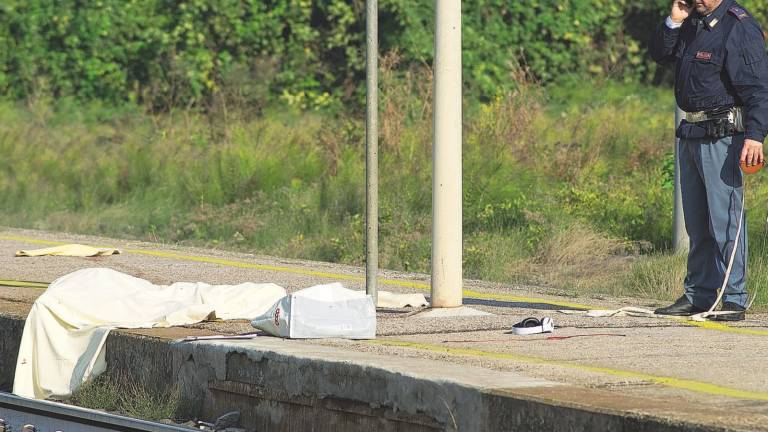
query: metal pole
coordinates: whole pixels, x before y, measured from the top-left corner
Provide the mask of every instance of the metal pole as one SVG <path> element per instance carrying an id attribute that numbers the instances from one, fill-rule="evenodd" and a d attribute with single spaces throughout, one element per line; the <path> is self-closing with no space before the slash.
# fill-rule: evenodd
<path id="1" fill-rule="evenodd" d="M 372 296 L 376 306 L 377 302 L 378 246 L 378 68 L 378 0 L 366 0 L 366 39 L 367 43 L 366 58 L 366 83 L 367 87 L 366 96 L 366 200 L 366 293 Z"/>
<path id="2" fill-rule="evenodd" d="M 433 229 L 431 307 L 457 307 L 462 305 L 462 107 L 461 23 L 461 0 L 435 0 L 436 18 L 434 74 L 434 126 L 433 169 Z"/>
<path id="3" fill-rule="evenodd" d="M 673 232 L 673 249 L 675 253 L 683 253 L 687 251 L 689 247 L 689 240 L 687 232 L 685 228 L 683 213 L 681 193 L 680 180 L 679 147 L 681 141 L 676 137 L 674 152 L 674 209 Z M 675 130 L 678 128 L 683 117 L 683 111 L 675 104 Z"/>

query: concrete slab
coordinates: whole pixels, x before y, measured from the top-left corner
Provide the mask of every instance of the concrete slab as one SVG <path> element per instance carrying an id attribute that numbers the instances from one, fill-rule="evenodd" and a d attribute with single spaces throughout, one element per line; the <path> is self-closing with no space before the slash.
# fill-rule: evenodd
<path id="1" fill-rule="evenodd" d="M 746 321 L 729 325 L 687 323 L 670 319 L 628 317 L 600 318 L 560 314 L 555 309 L 580 306 L 615 308 L 628 305 L 652 307 L 659 303 L 646 300 L 560 297 L 544 289 L 467 281 L 466 305 L 492 315 L 422 319 L 410 309 L 379 310 L 376 341 L 333 340 L 287 341 L 262 336 L 252 341 L 173 343 L 187 335 L 248 333 L 254 330 L 247 321 L 201 323 L 183 328 L 122 331 L 112 338 L 112 367 L 138 371 L 160 382 L 178 379 L 185 367 L 211 403 L 206 409 L 247 403 L 235 396 L 269 400 L 283 407 L 272 413 L 296 413 L 294 399 L 300 396 L 306 415 L 319 415 L 332 410 L 341 429 L 366 419 L 380 421 L 382 430 L 432 430 L 436 429 L 505 430 L 512 426 L 543 430 L 768 430 L 768 370 L 764 365 L 768 350 L 768 314 L 749 314 Z M 102 238 L 24 230 L 0 229 L 0 279 L 49 281 L 82 267 L 107 266 L 158 283 L 201 281 L 210 283 L 275 282 L 291 291 L 336 280 L 348 287 L 363 289 L 363 269 L 345 266 Z M 0 287 L 0 329 L 5 354 L 13 350 L 13 341 L 32 302 L 42 291 L 36 288 Z M 96 258 L 45 257 L 13 258 L 14 250 L 50 246 L 50 242 L 74 242 L 125 249 L 124 255 Z M 395 292 L 425 292 L 428 288 L 428 276 L 383 271 L 386 289 Z M 552 335 L 515 336 L 509 332 L 512 324 L 527 316 L 551 316 L 557 327 Z M 264 391 L 264 374 L 274 373 L 283 377 L 302 376 L 301 382 L 269 382 L 276 390 Z M 407 411 L 405 393 L 419 391 L 418 409 Z M 12 356 L 3 355 L 0 368 L 7 377 Z M 233 380 L 242 368 L 258 374 Z M 158 371 L 158 364 L 173 364 L 177 371 Z M 454 393 L 444 401 L 431 396 L 449 390 Z M 262 403 L 259 420 L 272 411 Z M 277 414 L 274 421 L 260 426 L 281 424 Z M 480 422 L 482 416 L 496 419 L 492 422 Z"/>

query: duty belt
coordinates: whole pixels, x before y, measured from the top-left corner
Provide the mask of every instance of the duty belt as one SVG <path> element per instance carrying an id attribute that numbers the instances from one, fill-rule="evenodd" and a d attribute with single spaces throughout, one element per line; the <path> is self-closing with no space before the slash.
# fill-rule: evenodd
<path id="1" fill-rule="evenodd" d="M 743 124 L 743 107 L 731 107 L 733 108 L 716 109 L 694 112 L 685 112 L 685 119 L 690 123 L 699 123 L 714 120 L 726 120 L 734 126 L 736 132 L 742 132 L 745 130 Z"/>

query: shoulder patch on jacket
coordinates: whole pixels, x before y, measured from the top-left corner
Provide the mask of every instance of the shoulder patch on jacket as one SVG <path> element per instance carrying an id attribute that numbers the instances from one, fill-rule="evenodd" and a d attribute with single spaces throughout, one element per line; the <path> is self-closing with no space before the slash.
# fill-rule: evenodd
<path id="1" fill-rule="evenodd" d="M 746 10 L 741 7 L 737 5 L 736 5 L 729 7 L 728 12 L 735 16 L 739 21 L 741 21 L 748 17 L 749 15 Z"/>

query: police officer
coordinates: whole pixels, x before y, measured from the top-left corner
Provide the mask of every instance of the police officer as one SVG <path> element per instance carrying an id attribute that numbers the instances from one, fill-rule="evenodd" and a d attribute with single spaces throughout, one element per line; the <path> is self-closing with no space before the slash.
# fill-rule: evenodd
<path id="1" fill-rule="evenodd" d="M 737 247 L 732 270 L 728 279 L 721 309 L 733 313 L 713 317 L 722 320 L 743 320 L 748 298 L 745 287 L 747 252 L 746 220 L 736 240 L 743 197 L 743 180 L 739 164 L 754 165 L 763 163 L 763 142 L 768 132 L 768 61 L 763 33 L 757 21 L 741 6 L 733 0 L 674 0 L 671 13 L 657 31 L 651 51 L 652 57 L 661 64 L 675 64 L 675 95 L 678 106 L 687 113 L 678 129 L 682 199 L 685 223 L 690 239 L 690 247 L 683 296 L 670 306 L 656 310 L 657 314 L 687 316 L 708 310 L 717 299 L 717 291 L 723 283 L 732 249 Z"/>

